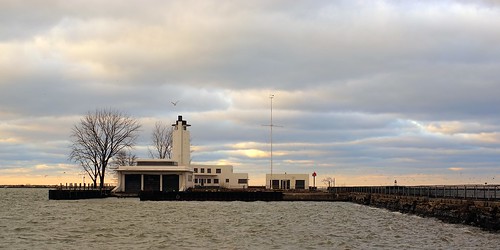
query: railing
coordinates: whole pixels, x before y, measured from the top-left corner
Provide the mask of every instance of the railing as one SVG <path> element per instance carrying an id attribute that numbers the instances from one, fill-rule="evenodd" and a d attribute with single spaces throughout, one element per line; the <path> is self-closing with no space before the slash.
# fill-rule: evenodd
<path id="1" fill-rule="evenodd" d="M 100 190 L 100 188 L 99 184 L 95 185 L 92 183 L 65 183 L 65 185 L 64 186 L 61 182 L 60 185 L 56 186 L 56 189 L 59 190 Z M 114 186 L 108 183 L 105 183 L 103 189 L 106 190 L 110 190 L 114 188 Z"/>
<path id="2" fill-rule="evenodd" d="M 350 187 L 329 187 L 328 190 L 333 193 L 347 193 L 351 192 L 360 193 L 381 194 L 419 197 L 440 198 L 466 199 L 489 200 L 500 200 L 500 185 L 442 185 L 438 186 L 372 186 Z"/>

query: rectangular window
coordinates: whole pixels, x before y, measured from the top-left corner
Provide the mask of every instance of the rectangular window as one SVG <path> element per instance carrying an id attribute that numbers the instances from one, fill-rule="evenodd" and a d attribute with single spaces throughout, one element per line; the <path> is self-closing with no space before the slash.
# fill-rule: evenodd
<path id="1" fill-rule="evenodd" d="M 214 179 L 214 184 L 219 184 L 219 179 Z"/>
<path id="2" fill-rule="evenodd" d="M 226 183 L 229 183 L 229 179 L 226 179 Z"/>
<path id="3" fill-rule="evenodd" d="M 207 173 L 211 173 L 211 168 L 208 168 L 207 171 Z"/>
<path id="4" fill-rule="evenodd" d="M 216 173 L 220 174 L 221 173 L 221 169 L 216 169 Z"/>
<path id="5" fill-rule="evenodd" d="M 211 179 L 207 179 L 207 184 L 211 184 Z"/>
<path id="6" fill-rule="evenodd" d="M 194 168 L 194 173 L 198 173 L 198 168 Z"/>
<path id="7" fill-rule="evenodd" d="M 202 167 L 200 172 L 203 173 L 205 172 L 205 169 L 203 168 Z"/>
<path id="8" fill-rule="evenodd" d="M 196 177 L 195 179 L 195 183 L 198 183 L 198 179 Z"/>
<path id="9" fill-rule="evenodd" d="M 295 189 L 305 189 L 305 180 L 296 180 L 295 185 Z"/>
<path id="10" fill-rule="evenodd" d="M 238 179 L 238 184 L 247 184 L 247 179 Z"/>

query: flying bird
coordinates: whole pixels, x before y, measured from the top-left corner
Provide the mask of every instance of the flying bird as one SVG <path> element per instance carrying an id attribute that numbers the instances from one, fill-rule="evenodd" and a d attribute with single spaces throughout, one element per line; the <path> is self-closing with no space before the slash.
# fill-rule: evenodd
<path id="1" fill-rule="evenodd" d="M 170 102 L 174 105 L 172 106 L 176 106 L 179 101 L 178 100 L 174 102 L 172 101 Z"/>

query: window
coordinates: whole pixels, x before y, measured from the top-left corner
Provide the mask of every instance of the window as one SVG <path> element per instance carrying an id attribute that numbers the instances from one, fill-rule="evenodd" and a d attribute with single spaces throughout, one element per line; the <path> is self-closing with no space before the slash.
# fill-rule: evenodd
<path id="1" fill-rule="evenodd" d="M 214 184 L 219 184 L 219 179 L 214 179 Z"/>
<path id="2" fill-rule="evenodd" d="M 198 173 L 198 168 L 194 168 L 194 173 Z"/>
<path id="3" fill-rule="evenodd" d="M 221 173 L 221 169 L 216 169 L 216 173 L 220 174 Z"/>
<path id="4" fill-rule="evenodd" d="M 207 179 L 207 184 L 211 184 L 211 179 Z"/>
<path id="5" fill-rule="evenodd" d="M 205 172 L 205 169 L 203 168 L 202 167 L 200 172 L 203 173 Z"/>
<path id="6" fill-rule="evenodd" d="M 211 173 L 211 168 L 208 168 L 207 171 L 207 173 Z"/>
<path id="7" fill-rule="evenodd" d="M 195 179 L 195 183 L 198 183 L 198 179 L 196 177 Z"/>
<path id="8" fill-rule="evenodd" d="M 188 175 L 188 181 L 191 182 L 192 182 L 192 175 Z"/>
<path id="9" fill-rule="evenodd" d="M 247 179 L 238 179 L 238 184 L 247 184 Z"/>
<path id="10" fill-rule="evenodd" d="M 305 189 L 305 180 L 296 180 L 295 185 L 295 189 Z"/>
<path id="11" fill-rule="evenodd" d="M 229 179 L 225 179 L 227 180 L 224 182 L 229 183 Z"/>

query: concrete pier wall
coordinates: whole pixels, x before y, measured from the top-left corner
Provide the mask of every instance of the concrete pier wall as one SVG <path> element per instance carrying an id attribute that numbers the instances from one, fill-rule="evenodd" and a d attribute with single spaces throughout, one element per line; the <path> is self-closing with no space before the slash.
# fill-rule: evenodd
<path id="1" fill-rule="evenodd" d="M 488 201 L 456 199 L 434 198 L 377 194 L 355 193 L 348 193 L 349 200 L 356 203 L 375 207 L 384 208 L 394 211 L 398 211 L 404 213 L 414 214 L 426 217 L 434 217 L 446 222 L 453 223 L 460 223 L 480 227 L 484 229 L 496 231 L 500 230 L 500 201 Z"/>
<path id="2" fill-rule="evenodd" d="M 215 192 L 208 191 L 186 192 L 183 191 L 179 192 L 172 192 L 150 191 L 143 191 L 139 193 L 139 197 L 141 201 L 210 201 L 283 201 L 283 192 L 257 192 L 237 191 Z"/>
<path id="3" fill-rule="evenodd" d="M 298 192 L 300 193 L 292 192 L 284 192 L 283 195 L 283 201 L 337 201 L 349 201 L 349 196 L 345 193 L 338 194 L 323 192 Z"/>
<path id="4" fill-rule="evenodd" d="M 63 190 L 57 189 L 59 190 L 49 190 L 49 200 L 71 200 L 88 199 L 105 198 L 110 196 L 110 190 Z"/>

